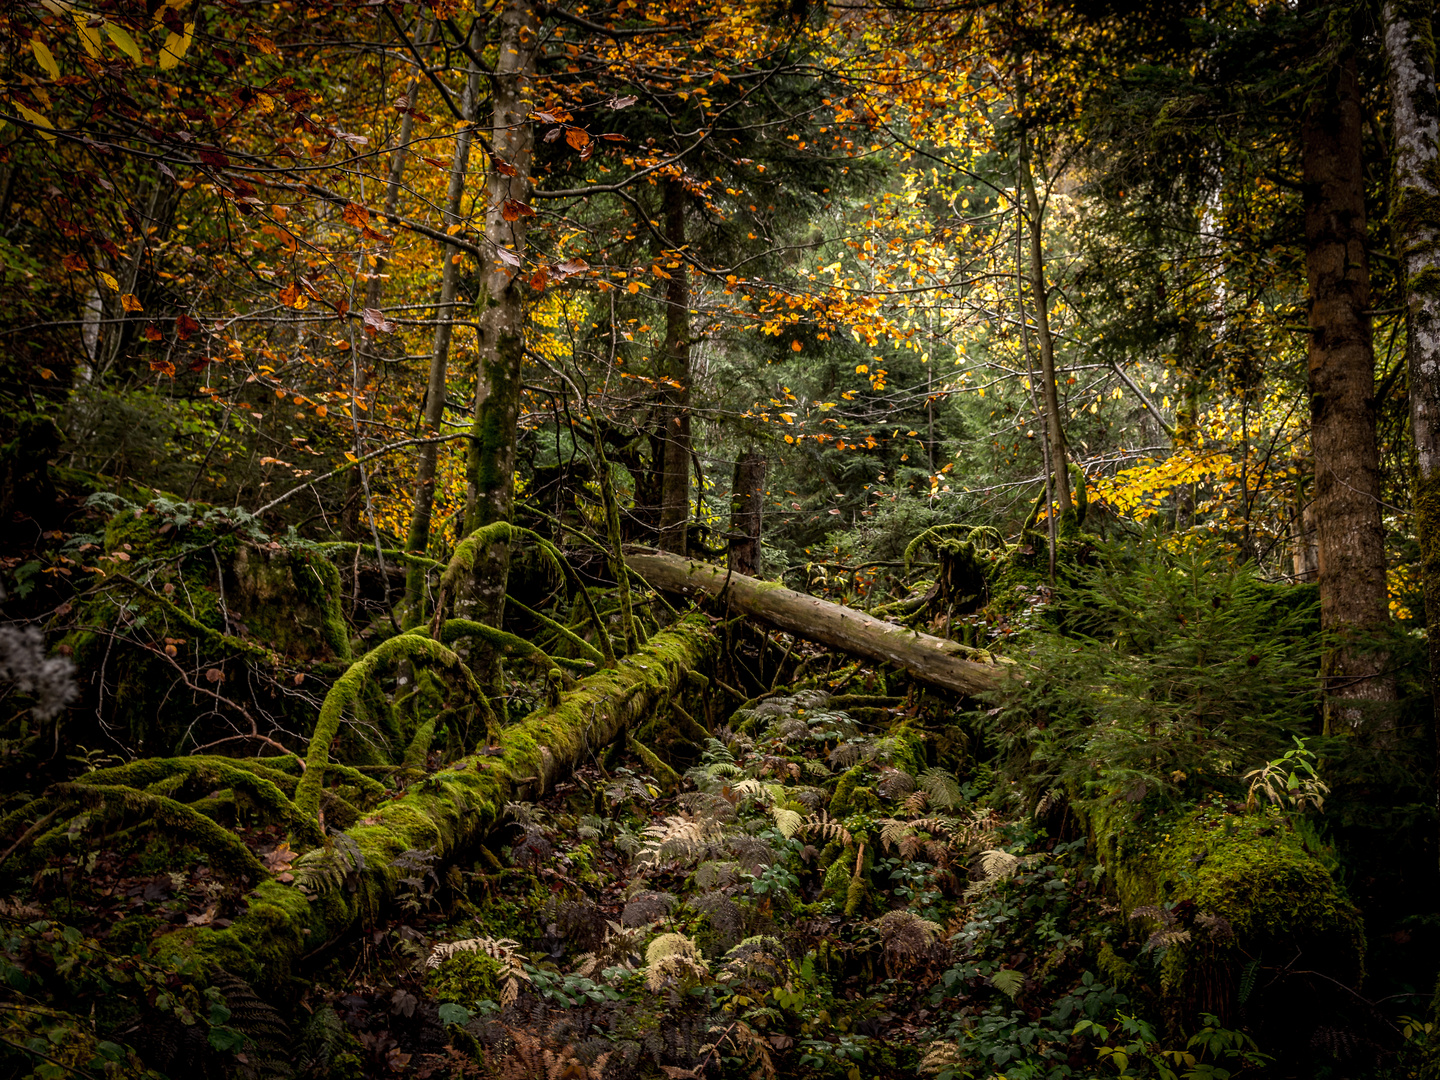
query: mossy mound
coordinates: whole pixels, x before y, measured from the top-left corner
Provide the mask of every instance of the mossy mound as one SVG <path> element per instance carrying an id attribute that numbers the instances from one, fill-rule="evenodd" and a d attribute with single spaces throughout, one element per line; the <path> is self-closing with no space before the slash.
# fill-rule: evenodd
<path id="1" fill-rule="evenodd" d="M 273 540 L 247 519 L 228 511 L 158 500 L 143 507 L 123 506 L 106 522 L 102 554 L 93 557 L 105 580 L 79 607 L 80 627 L 65 641 L 81 670 L 100 672 L 93 691 L 102 695 L 108 733 L 122 733 L 128 746 L 141 753 L 180 754 L 250 725 L 240 710 L 283 718 L 286 729 L 305 731 L 313 721 L 314 704 L 306 678 L 335 674 L 350 658 L 350 646 L 339 603 L 340 585 L 338 570 L 305 543 Z M 84 730 L 69 732 L 74 741 L 88 745 L 94 734 Z"/>
<path id="2" fill-rule="evenodd" d="M 1231 1013 L 1240 995 L 1244 968 L 1265 958 L 1278 962 L 1301 954 L 1306 967 L 1346 985 L 1358 986 L 1363 977 L 1365 944 L 1361 915 L 1323 861 L 1280 812 L 1238 813 L 1222 801 L 1204 803 L 1180 815 L 1142 820 L 1143 811 L 1125 804 L 1088 813 L 1093 841 L 1126 917 L 1148 918 L 1158 929 L 1152 941 L 1166 948 L 1161 967 L 1161 989 L 1186 1012 Z"/>

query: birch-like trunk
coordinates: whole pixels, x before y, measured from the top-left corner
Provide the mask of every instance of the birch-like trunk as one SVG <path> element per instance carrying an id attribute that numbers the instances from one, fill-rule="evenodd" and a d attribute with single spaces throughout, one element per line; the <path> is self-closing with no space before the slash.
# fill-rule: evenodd
<path id="1" fill-rule="evenodd" d="M 1440 673 L 1440 144 L 1440 104 L 1437 100 L 1432 5 L 1411 0 L 1388 0 L 1383 9 L 1382 26 L 1388 70 L 1394 143 L 1393 246 L 1403 274 L 1407 319 L 1409 399 L 1415 452 L 1414 520 L 1421 553 L 1421 583 L 1424 594 L 1434 711 L 1433 736 L 1440 753 L 1440 694 L 1434 689 Z"/>

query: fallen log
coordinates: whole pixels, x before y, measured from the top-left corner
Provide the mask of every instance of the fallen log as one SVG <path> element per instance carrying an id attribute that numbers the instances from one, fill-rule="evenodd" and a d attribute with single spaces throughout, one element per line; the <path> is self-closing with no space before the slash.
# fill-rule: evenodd
<path id="1" fill-rule="evenodd" d="M 649 550 L 626 552 L 626 564 L 655 588 L 684 595 L 706 594 L 723 600 L 731 609 L 796 635 L 851 654 L 898 665 L 923 683 L 964 694 L 973 694 L 998 687 L 1012 663 L 980 650 L 883 621 L 858 610 L 835 604 L 713 565 Z"/>
<path id="2" fill-rule="evenodd" d="M 719 640 L 703 618 L 688 618 L 656 635 L 644 648 L 583 680 L 577 687 L 500 734 L 500 746 L 465 758 L 411 786 L 401 798 L 385 803 L 348 830 L 327 836 L 325 846 L 296 858 L 288 873 L 262 880 L 250 894 L 248 908 L 226 928 L 193 927 L 172 932 L 155 944 L 159 955 L 181 954 L 212 970 L 223 970 L 267 989 L 282 989 L 306 957 L 356 928 L 379 918 L 409 872 L 394 865 L 404 852 L 429 852 L 440 867 L 472 851 L 504 814 L 507 802 L 537 798 L 561 777 L 681 692 L 691 671 L 711 664 L 719 650 Z"/>

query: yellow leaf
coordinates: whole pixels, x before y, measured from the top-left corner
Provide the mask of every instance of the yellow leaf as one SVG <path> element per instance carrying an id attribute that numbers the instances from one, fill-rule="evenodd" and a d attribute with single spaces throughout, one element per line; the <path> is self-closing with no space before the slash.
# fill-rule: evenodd
<path id="1" fill-rule="evenodd" d="M 87 16 L 79 14 L 72 16 L 83 46 L 88 55 L 93 58 L 98 58 L 100 50 L 100 38 L 98 30 L 89 26 Z"/>
<path id="2" fill-rule="evenodd" d="M 192 41 L 195 24 L 193 21 L 185 23 L 183 34 L 169 33 L 159 55 L 158 62 L 159 69 L 163 71 L 172 69 L 177 66 L 186 53 Z"/>
<path id="3" fill-rule="evenodd" d="M 349 451 L 345 451 L 344 454 L 347 462 L 353 463 L 359 460 L 356 455 Z"/>
<path id="4" fill-rule="evenodd" d="M 58 79 L 60 75 L 58 66 L 51 52 L 42 40 L 38 36 L 31 39 L 31 46 L 38 63 L 51 79 Z"/>
<path id="5" fill-rule="evenodd" d="M 130 58 L 137 67 L 143 65 L 143 57 L 140 49 L 130 34 L 117 24 L 106 22 L 105 28 L 113 44 L 121 51 Z"/>
<path id="6" fill-rule="evenodd" d="M 855 372 L 861 374 L 866 374 L 869 372 L 869 368 L 867 364 L 860 364 L 855 367 Z"/>
<path id="7" fill-rule="evenodd" d="M 794 413 L 783 412 L 778 415 L 788 424 L 794 424 Z"/>
<path id="8" fill-rule="evenodd" d="M 41 129 L 39 133 L 50 143 L 55 143 L 55 136 L 51 133 L 53 126 L 47 118 L 17 101 L 13 103 L 22 116 Z"/>
<path id="9" fill-rule="evenodd" d="M 121 301 L 123 309 L 127 312 L 138 312 L 143 310 L 143 306 L 137 297 L 133 294 L 126 293 L 121 296 Z"/>
<path id="10" fill-rule="evenodd" d="M 635 281 L 631 281 L 627 286 L 627 291 L 632 294 L 637 294 L 640 290 L 640 284 Z"/>
<path id="11" fill-rule="evenodd" d="M 117 279 L 108 272 L 100 271 L 98 275 L 102 283 L 113 291 L 119 292 L 119 285 Z"/>

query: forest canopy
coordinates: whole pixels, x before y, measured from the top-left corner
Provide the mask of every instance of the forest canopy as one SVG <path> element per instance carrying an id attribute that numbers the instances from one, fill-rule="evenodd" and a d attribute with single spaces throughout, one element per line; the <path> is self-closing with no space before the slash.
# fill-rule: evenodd
<path id="1" fill-rule="evenodd" d="M 1440 1075 L 1437 701 L 1440 587 L 1440 126 L 1431 6 L 1406 0 L 991 2 L 380 0 L 35 0 L 0 12 L 0 1070 L 17 1076 L 570 1077 L 1412 1077 Z"/>

